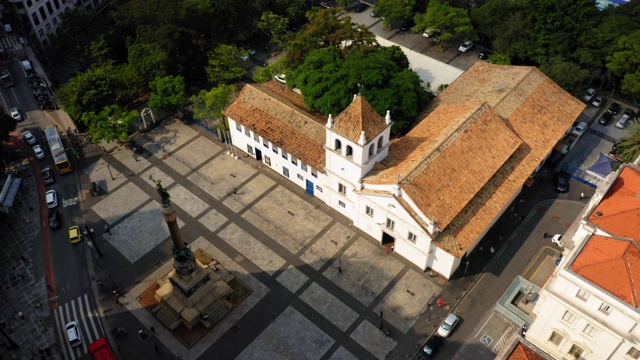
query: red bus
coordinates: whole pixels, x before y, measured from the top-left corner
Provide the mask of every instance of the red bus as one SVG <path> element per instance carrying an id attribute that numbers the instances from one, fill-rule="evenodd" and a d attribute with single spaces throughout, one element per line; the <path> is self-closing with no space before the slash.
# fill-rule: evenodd
<path id="1" fill-rule="evenodd" d="M 88 345 L 88 349 L 91 355 L 93 360 L 118 360 L 107 342 L 105 338 L 100 338 Z"/>

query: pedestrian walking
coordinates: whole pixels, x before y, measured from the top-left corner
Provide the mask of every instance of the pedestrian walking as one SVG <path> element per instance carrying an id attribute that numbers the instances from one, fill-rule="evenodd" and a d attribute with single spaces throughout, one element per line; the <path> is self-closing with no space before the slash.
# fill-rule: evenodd
<path id="1" fill-rule="evenodd" d="M 105 232 L 109 234 L 110 236 L 111 234 L 111 230 L 109 226 L 105 224 L 104 227 Z"/>
<path id="2" fill-rule="evenodd" d="M 95 234 L 94 230 L 92 227 L 89 231 L 92 238 L 93 238 L 93 237 Z"/>
<path id="3" fill-rule="evenodd" d="M 156 353 L 159 353 L 160 351 L 158 346 L 156 345 L 154 345 L 154 349 Z"/>
<path id="4" fill-rule="evenodd" d="M 546 230 L 543 235 L 543 238 L 547 238 L 549 234 Z"/>
<path id="5" fill-rule="evenodd" d="M 580 199 L 584 199 L 585 197 L 585 196 L 584 192 L 581 192 L 580 197 Z"/>
<path id="6" fill-rule="evenodd" d="M 342 266 L 340 265 L 338 265 L 337 270 L 338 268 L 338 273 L 342 273 Z"/>
<path id="7" fill-rule="evenodd" d="M 140 329 L 136 332 L 141 336 L 145 334 L 143 333 L 145 333 L 143 329 Z"/>
<path id="8" fill-rule="evenodd" d="M 233 195 L 236 195 L 237 193 L 237 188 L 234 187 L 233 190 Z"/>
<path id="9" fill-rule="evenodd" d="M 156 330 L 155 332 L 155 327 L 153 326 L 151 326 L 150 329 L 151 332 L 155 334 Z"/>
<path id="10" fill-rule="evenodd" d="M 394 250 L 395 248 L 393 244 L 390 248 L 390 252 L 393 253 L 394 253 Z"/>
<path id="11" fill-rule="evenodd" d="M 490 250 L 491 256 L 493 256 L 495 251 L 494 247 L 492 246 L 491 245 Z"/>
<path id="12" fill-rule="evenodd" d="M 385 335 L 385 337 L 390 337 L 390 331 L 389 329 L 385 329 L 384 331 Z"/>
<path id="13" fill-rule="evenodd" d="M 24 264 L 28 264 L 28 259 L 23 255 L 21 255 L 20 258 Z"/>
<path id="14" fill-rule="evenodd" d="M 381 331 L 383 327 L 383 321 L 381 320 L 379 328 Z"/>
<path id="15" fill-rule="evenodd" d="M 382 320 L 383 316 L 383 312 L 381 309 L 380 313 L 380 317 Z"/>
<path id="16" fill-rule="evenodd" d="M 18 315 L 20 319 L 24 319 L 24 315 L 23 312 L 19 311 L 18 314 Z"/>

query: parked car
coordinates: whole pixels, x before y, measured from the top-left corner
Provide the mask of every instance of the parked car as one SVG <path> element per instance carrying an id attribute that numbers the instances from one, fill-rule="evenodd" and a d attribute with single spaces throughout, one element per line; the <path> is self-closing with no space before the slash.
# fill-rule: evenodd
<path id="1" fill-rule="evenodd" d="M 612 103 L 609 108 L 607 112 L 612 115 L 616 115 L 620 110 L 621 108 L 619 104 L 617 103 Z"/>
<path id="2" fill-rule="evenodd" d="M 57 194 L 55 190 L 50 190 L 45 193 L 45 195 L 46 203 L 48 208 L 51 209 L 55 208 L 59 205 L 58 204 Z"/>
<path id="3" fill-rule="evenodd" d="M 49 184 L 54 182 L 54 180 L 53 173 L 50 167 L 44 167 L 46 168 L 42 169 L 42 175 L 44 183 L 45 184 Z"/>
<path id="4" fill-rule="evenodd" d="M 286 85 L 286 75 L 284 74 L 279 74 L 274 77 L 274 78 L 276 81 L 284 85 Z"/>
<path id="5" fill-rule="evenodd" d="M 354 11 L 358 13 L 365 11 L 368 7 L 368 5 L 363 3 L 359 3 L 354 7 Z"/>
<path id="6" fill-rule="evenodd" d="M 330 8 L 330 4 L 329 6 L 326 2 L 320 2 L 320 6 L 323 8 L 328 9 Z"/>
<path id="7" fill-rule="evenodd" d="M 613 118 L 613 115 L 607 112 L 605 112 L 599 120 L 599 123 L 606 126 L 607 125 L 610 123 Z"/>
<path id="8" fill-rule="evenodd" d="M 594 98 L 596 94 L 596 90 L 592 88 L 589 88 L 586 92 L 585 96 L 583 97 L 583 101 L 585 101 L 587 103 L 591 102 L 593 98 Z"/>
<path id="9" fill-rule="evenodd" d="M 567 181 L 564 177 L 560 176 L 559 175 L 556 179 L 556 191 L 560 193 L 563 193 L 567 192 L 568 189 L 568 185 Z"/>
<path id="10" fill-rule="evenodd" d="M 581 135 L 586 131 L 587 127 L 587 123 L 583 122 L 580 122 L 573 128 L 572 133 L 573 134 L 577 135 L 575 136 L 579 136 Z"/>
<path id="11" fill-rule="evenodd" d="M 625 126 L 629 118 L 627 117 L 621 116 L 617 123 L 616 122 L 615 127 L 620 128 L 618 129 L 623 129 Z"/>
<path id="12" fill-rule="evenodd" d="M 30 145 L 32 145 L 36 143 L 37 141 L 34 135 L 29 131 L 25 131 L 22 135 L 23 135 L 23 139 Z"/>
<path id="13" fill-rule="evenodd" d="M 79 226 L 71 226 L 69 229 L 69 237 L 70 243 L 74 244 L 80 242 L 81 240 L 81 234 Z"/>
<path id="14" fill-rule="evenodd" d="M 429 28 L 425 30 L 424 29 L 423 36 L 428 38 L 433 37 L 434 37 L 440 34 L 440 31 L 434 28 Z"/>
<path id="15" fill-rule="evenodd" d="M 442 336 L 444 338 L 448 337 L 451 333 L 459 321 L 459 317 L 456 315 L 452 313 L 450 313 L 445 319 L 440 326 L 437 331 L 438 335 Z"/>
<path id="16" fill-rule="evenodd" d="M 22 116 L 18 108 L 15 107 L 10 109 L 10 115 L 18 122 L 23 120 Z"/>
<path id="17" fill-rule="evenodd" d="M 628 120 L 634 119 L 636 116 L 635 112 L 630 108 L 627 108 L 624 112 L 621 118 L 625 118 Z"/>
<path id="18" fill-rule="evenodd" d="M 555 234 L 552 238 L 552 244 L 561 247 L 562 245 L 562 241 L 563 235 L 559 234 Z"/>
<path id="19" fill-rule="evenodd" d="M 599 107 L 603 105 L 605 101 L 605 99 L 604 97 L 599 95 L 600 96 L 596 96 L 594 100 L 593 100 L 591 104 L 594 106 Z"/>
<path id="20" fill-rule="evenodd" d="M 60 227 L 60 212 L 57 210 L 52 210 L 54 211 L 50 211 L 48 216 L 49 218 L 49 224 L 51 229 L 56 229 Z"/>
<path id="21" fill-rule="evenodd" d="M 474 45 L 472 41 L 466 41 L 459 46 L 458 50 L 461 52 L 465 53 L 471 49 Z"/>
<path id="22" fill-rule="evenodd" d="M 442 348 L 443 344 L 443 338 L 437 335 L 433 335 L 426 343 L 422 350 L 419 353 L 419 358 L 422 360 L 427 360 L 432 359 L 437 351 Z"/>
<path id="23" fill-rule="evenodd" d="M 45 156 L 45 154 L 41 146 L 39 145 L 35 145 L 34 147 L 33 145 L 33 150 L 37 159 L 43 159 Z"/>
<path id="24" fill-rule="evenodd" d="M 67 323 L 65 327 L 65 332 L 67 336 L 67 339 L 71 346 L 74 347 L 79 345 L 82 343 L 81 339 L 80 330 L 78 325 L 76 321 L 72 321 L 68 323 Z"/>

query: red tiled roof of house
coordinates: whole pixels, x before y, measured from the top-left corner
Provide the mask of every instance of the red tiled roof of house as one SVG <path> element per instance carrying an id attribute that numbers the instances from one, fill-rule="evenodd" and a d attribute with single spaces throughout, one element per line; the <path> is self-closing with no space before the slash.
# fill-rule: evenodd
<path id="1" fill-rule="evenodd" d="M 326 131 L 324 125 L 327 119 L 322 115 L 309 112 L 304 103 L 301 95 L 274 81 L 263 83 L 245 85 L 236 98 L 224 111 L 225 115 L 247 127 L 259 135 L 267 139 L 277 146 L 298 158 L 320 172 L 324 172 L 325 164 L 325 154 L 324 145 L 326 137 Z"/>
<path id="2" fill-rule="evenodd" d="M 357 95 L 347 108 L 334 118 L 334 122 L 332 130 L 357 144 L 362 132 L 364 131 L 366 140 L 370 141 L 387 127 L 385 118 L 378 114 L 375 109 L 371 106 L 369 102 L 360 95 Z"/>
<path id="3" fill-rule="evenodd" d="M 592 235 L 570 266 L 571 270 L 634 307 L 638 307 L 640 303 L 640 250 L 638 244 L 633 240 L 619 239 L 597 235 Z"/>
<path id="4" fill-rule="evenodd" d="M 545 358 L 526 346 L 519 342 L 514 349 L 507 359 L 508 360 L 545 360 Z"/>
<path id="5" fill-rule="evenodd" d="M 627 166 L 621 172 L 605 196 L 590 215 L 589 220 L 601 229 L 615 236 L 635 239 L 640 241 L 640 172 L 632 167 Z"/>

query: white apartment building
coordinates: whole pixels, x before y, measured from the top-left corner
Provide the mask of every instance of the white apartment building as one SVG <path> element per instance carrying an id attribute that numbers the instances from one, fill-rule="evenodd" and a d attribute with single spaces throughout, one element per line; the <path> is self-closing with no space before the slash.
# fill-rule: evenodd
<path id="1" fill-rule="evenodd" d="M 611 174 L 605 185 L 598 189 L 584 213 L 580 226 L 572 240 L 577 244 L 574 249 L 566 252 L 565 257 L 544 287 L 533 311 L 535 319 L 527 332 L 527 340 L 557 359 L 614 359 L 627 360 L 640 359 L 640 279 L 640 173 L 635 166 L 626 166 L 620 171 Z"/>
<path id="2" fill-rule="evenodd" d="M 258 84 L 247 84 L 224 112 L 228 118 L 233 144 L 349 218 L 355 226 L 422 269 L 432 269 L 448 279 L 525 186 L 581 112 L 586 107 L 534 67 L 503 66 L 477 62 L 442 92 L 428 107 L 428 115 L 401 139 L 389 139 L 394 114 L 387 112 L 382 116 L 361 96 L 356 96 L 347 108 L 334 116 L 309 112 L 300 94 L 274 81 Z"/>

